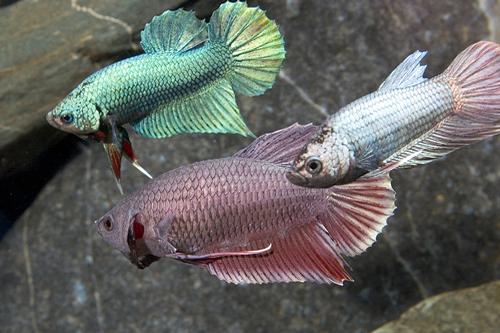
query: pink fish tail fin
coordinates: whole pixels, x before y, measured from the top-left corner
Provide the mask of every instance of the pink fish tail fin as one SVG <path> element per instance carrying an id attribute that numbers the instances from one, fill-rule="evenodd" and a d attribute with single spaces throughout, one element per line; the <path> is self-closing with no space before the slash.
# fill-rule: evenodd
<path id="1" fill-rule="evenodd" d="M 396 163 L 397 167 L 406 168 L 429 163 L 458 149 L 475 143 L 500 133 L 500 45 L 494 42 L 482 41 L 470 46 L 459 54 L 444 72 L 431 80 L 447 83 L 452 89 L 454 107 L 453 112 L 430 130 L 395 153 L 384 161 L 384 165 Z"/>
<path id="2" fill-rule="evenodd" d="M 500 121 L 500 46 L 497 42 L 481 41 L 470 46 L 459 54 L 441 76 L 447 80 L 452 87 L 456 107 L 455 112 L 458 116 L 472 122 L 483 124 L 484 127 L 490 124 L 495 127 Z M 498 125 L 496 129 L 498 132 Z"/>

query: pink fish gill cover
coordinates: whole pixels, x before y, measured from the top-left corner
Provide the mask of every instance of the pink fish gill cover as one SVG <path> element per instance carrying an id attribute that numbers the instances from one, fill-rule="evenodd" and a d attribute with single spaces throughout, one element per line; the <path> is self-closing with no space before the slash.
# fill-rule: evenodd
<path id="1" fill-rule="evenodd" d="M 250 145 L 229 158 L 204 161 L 181 167 L 163 174 L 123 200 L 97 222 L 98 231 L 105 241 L 122 252 L 138 267 L 143 268 L 162 257 L 172 258 L 202 267 L 222 280 L 233 283 L 303 282 L 307 281 L 342 284 L 352 279 L 347 271 L 345 259 L 362 253 L 373 244 L 395 208 L 395 198 L 388 172 L 362 178 L 352 183 L 324 189 L 313 189 L 295 186 L 286 179 L 286 174 L 294 158 L 318 130 L 318 126 L 294 124 L 284 129 L 261 136 Z"/>

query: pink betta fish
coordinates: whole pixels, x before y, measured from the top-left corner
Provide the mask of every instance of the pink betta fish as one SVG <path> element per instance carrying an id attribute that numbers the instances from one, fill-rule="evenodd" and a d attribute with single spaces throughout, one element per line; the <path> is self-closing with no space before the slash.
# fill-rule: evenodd
<path id="1" fill-rule="evenodd" d="M 395 209 L 395 196 L 387 171 L 372 177 L 361 178 L 355 182 L 326 189 L 311 189 L 294 185 L 287 180 L 286 175 L 294 158 L 318 130 L 316 125 L 296 125 L 259 137 L 251 145 L 228 158 L 204 161 L 181 167 L 163 174 L 123 200 L 96 222 L 98 231 L 104 240 L 127 256 L 140 269 L 163 257 L 179 260 L 205 269 L 222 280 L 236 284 L 309 281 L 341 284 L 352 280 L 346 269 L 345 259 L 362 253 L 373 244 Z"/>

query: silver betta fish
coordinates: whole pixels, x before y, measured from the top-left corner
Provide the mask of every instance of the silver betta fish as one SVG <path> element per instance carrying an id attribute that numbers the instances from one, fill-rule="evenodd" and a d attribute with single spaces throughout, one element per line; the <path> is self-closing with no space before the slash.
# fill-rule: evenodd
<path id="1" fill-rule="evenodd" d="M 127 256 L 140 269 L 163 257 L 172 258 L 204 268 L 222 280 L 234 283 L 260 283 L 306 281 L 341 284 L 351 278 L 346 270 L 344 258 L 360 254 L 371 246 L 393 212 L 395 198 L 388 173 L 373 177 L 365 177 L 350 184 L 324 189 L 312 189 L 296 186 L 287 181 L 286 173 L 293 159 L 318 128 L 312 125 L 293 125 L 285 129 L 262 136 L 245 149 L 228 158 L 200 162 L 170 171 L 158 177 L 141 189 L 127 197 L 97 221 L 97 230 L 104 240 Z"/>
<path id="2" fill-rule="evenodd" d="M 441 74 L 431 79 L 423 78 L 425 67 L 419 63 L 426 53 L 418 51 L 407 57 L 389 76 L 381 85 L 378 90 L 347 105 L 331 116 L 295 159 L 293 170 L 286 175 L 293 184 L 309 187 L 324 188 L 337 184 L 345 184 L 357 179 L 361 176 L 380 168 L 409 167 L 428 163 L 457 149 L 500 133 L 500 45 L 493 42 L 482 41 L 472 45 L 458 55 L 449 67 Z"/>

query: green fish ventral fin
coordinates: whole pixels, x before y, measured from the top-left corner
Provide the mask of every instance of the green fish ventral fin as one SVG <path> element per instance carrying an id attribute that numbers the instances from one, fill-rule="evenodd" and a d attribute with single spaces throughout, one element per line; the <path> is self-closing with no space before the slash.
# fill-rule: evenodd
<path id="1" fill-rule="evenodd" d="M 233 90 L 227 80 L 223 79 L 215 83 L 200 91 L 195 95 L 170 102 L 160 107 L 144 118 L 132 125 L 135 131 L 143 136 L 153 138 L 163 138 L 185 133 L 227 133 L 238 134 L 246 136 L 254 136 L 248 128 L 242 118 L 237 107 Z"/>
<path id="2" fill-rule="evenodd" d="M 141 34 L 141 45 L 146 53 L 173 52 L 182 52 L 191 49 L 207 40 L 207 26 L 205 22 L 197 19 L 193 11 L 176 10 L 174 11 L 167 11 L 160 15 L 153 18 L 151 22 L 147 24 Z"/>

